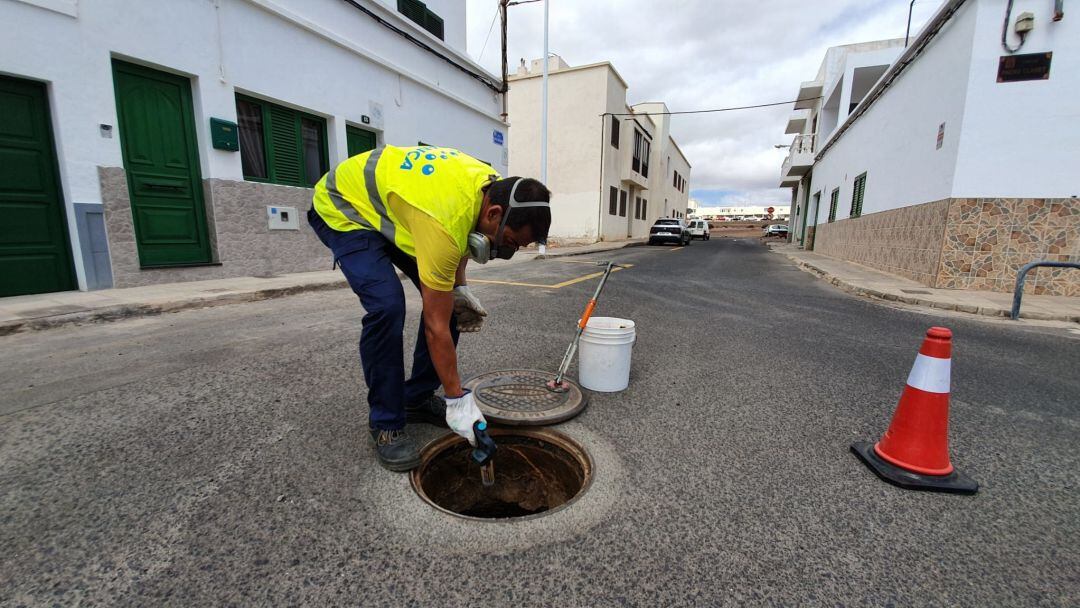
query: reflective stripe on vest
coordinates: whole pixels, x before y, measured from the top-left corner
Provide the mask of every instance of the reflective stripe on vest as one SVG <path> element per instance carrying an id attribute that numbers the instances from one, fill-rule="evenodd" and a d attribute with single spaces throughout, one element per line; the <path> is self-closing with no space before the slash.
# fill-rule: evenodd
<path id="1" fill-rule="evenodd" d="M 390 219 L 385 205 L 380 194 L 376 178 L 376 168 L 385 148 L 379 147 L 371 152 L 365 164 L 364 171 L 365 185 L 370 203 L 380 217 L 380 231 L 390 243 L 396 243 L 396 226 Z"/>
<path id="2" fill-rule="evenodd" d="M 316 184 L 313 205 L 331 229 L 343 232 L 360 229 L 377 231 L 407 255 L 415 256 L 415 243 L 407 226 L 398 224 L 394 211 L 399 201 L 432 217 L 443 226 L 463 256 L 467 251 L 467 235 L 475 225 L 482 202 L 482 187 L 498 175 L 487 165 L 455 149 L 430 147 L 401 148 L 387 145 L 348 159 L 332 169 Z"/>
<path id="3" fill-rule="evenodd" d="M 337 188 L 336 177 L 337 166 L 328 172 L 325 182 L 327 193 L 335 208 L 350 220 L 368 229 L 374 229 L 372 225 L 366 219 L 361 216 L 351 204 L 346 201 Z"/>

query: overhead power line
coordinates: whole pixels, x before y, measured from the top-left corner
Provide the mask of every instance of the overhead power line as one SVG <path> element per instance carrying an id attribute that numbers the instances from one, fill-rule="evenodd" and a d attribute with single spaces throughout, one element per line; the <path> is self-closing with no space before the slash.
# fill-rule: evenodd
<path id="1" fill-rule="evenodd" d="M 605 113 L 600 116 L 639 116 L 662 115 L 671 115 L 694 114 L 723 112 L 739 110 L 752 109 L 790 104 L 802 101 L 820 100 L 822 96 L 804 98 L 794 100 L 751 105 L 686 111 L 652 112 Z"/>
<path id="2" fill-rule="evenodd" d="M 448 63 L 460 71 L 479 81 L 496 93 L 503 93 L 503 87 L 499 84 L 494 82 L 485 76 L 461 64 L 453 58 L 436 49 L 385 19 L 370 9 L 354 0 L 342 0 L 359 10 L 383 26 L 401 36 L 413 44 Z"/>
<path id="3" fill-rule="evenodd" d="M 495 22 L 499 15 L 500 11 L 499 7 L 497 7 L 490 24 L 482 49 L 478 57 L 477 61 L 479 62 L 482 58 L 486 49 L 488 43 L 495 24 Z"/>

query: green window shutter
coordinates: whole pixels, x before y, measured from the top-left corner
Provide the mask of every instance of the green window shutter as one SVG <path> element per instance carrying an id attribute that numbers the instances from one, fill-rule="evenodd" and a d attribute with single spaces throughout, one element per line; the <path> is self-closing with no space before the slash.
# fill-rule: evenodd
<path id="1" fill-rule="evenodd" d="M 266 104 L 269 109 L 270 122 L 268 130 L 270 165 L 270 178 L 272 182 L 287 185 L 302 186 L 302 163 L 300 142 L 299 113 L 288 108 L 270 104 Z"/>
<path id="2" fill-rule="evenodd" d="M 347 138 L 348 156 L 351 157 L 376 148 L 376 137 L 373 132 L 367 131 L 347 125 L 346 130 Z"/>
<path id="3" fill-rule="evenodd" d="M 849 215 L 853 218 L 860 217 L 862 209 L 864 196 L 866 177 L 866 173 L 863 173 L 856 178 L 854 183 L 851 208 Z"/>
<path id="4" fill-rule="evenodd" d="M 828 217 L 828 223 L 834 222 L 836 217 L 838 205 L 839 191 L 838 188 L 833 190 L 831 194 L 830 209 Z"/>
<path id="5" fill-rule="evenodd" d="M 860 175 L 858 179 L 858 203 L 857 212 L 858 216 L 861 216 L 863 208 L 866 180 L 866 173 Z"/>
<path id="6" fill-rule="evenodd" d="M 398 0 L 398 11 L 414 22 L 422 26 L 425 26 L 425 17 L 426 7 L 424 3 L 417 0 Z"/>
<path id="7" fill-rule="evenodd" d="M 428 31 L 437 37 L 441 40 L 444 40 L 444 23 L 443 19 L 433 12 L 425 8 L 425 13 L 423 26 Z"/>

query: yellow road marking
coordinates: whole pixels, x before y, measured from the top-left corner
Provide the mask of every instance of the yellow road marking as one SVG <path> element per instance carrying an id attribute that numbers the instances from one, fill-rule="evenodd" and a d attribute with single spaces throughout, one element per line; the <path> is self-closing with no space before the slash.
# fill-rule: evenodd
<path id="1" fill-rule="evenodd" d="M 469 282 L 483 284 L 494 284 L 516 286 L 552 289 L 558 289 L 591 279 L 599 277 L 603 275 L 604 271 L 597 272 L 565 281 L 552 285 L 508 281 L 475 279 L 469 279 Z M 625 269 L 622 267 L 616 267 L 612 269 L 613 273 Z M 623 267 L 629 267 L 633 265 L 628 264 Z"/>

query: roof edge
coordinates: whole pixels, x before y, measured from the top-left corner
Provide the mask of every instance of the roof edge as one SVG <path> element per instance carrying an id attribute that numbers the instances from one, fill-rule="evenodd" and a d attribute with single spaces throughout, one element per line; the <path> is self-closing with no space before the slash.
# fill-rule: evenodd
<path id="1" fill-rule="evenodd" d="M 569 72 L 587 70 L 605 66 L 612 71 L 625 88 L 629 89 L 629 85 L 611 62 L 605 61 L 577 66 L 573 66 L 566 68 L 549 72 L 549 77 L 555 75 Z M 532 72 L 524 75 L 516 74 L 512 74 L 508 75 L 508 81 L 523 80 L 542 77 L 542 73 L 533 74 Z"/>

